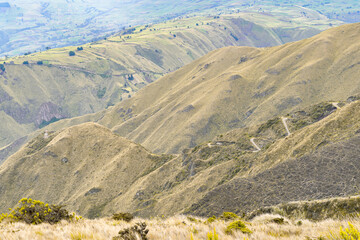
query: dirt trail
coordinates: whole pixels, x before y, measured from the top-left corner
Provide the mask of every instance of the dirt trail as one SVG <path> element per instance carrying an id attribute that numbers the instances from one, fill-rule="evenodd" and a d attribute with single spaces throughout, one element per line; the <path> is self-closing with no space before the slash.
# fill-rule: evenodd
<path id="1" fill-rule="evenodd" d="M 287 132 L 288 136 L 292 135 L 291 134 L 287 125 L 286 120 L 288 120 L 288 118 L 282 117 L 282 121 L 285 128 Z"/>
<path id="2" fill-rule="evenodd" d="M 253 145 L 257 150 L 256 150 L 252 152 L 257 152 L 261 151 L 261 148 L 256 144 L 254 140 L 255 140 L 255 138 L 251 138 L 250 140 Z"/>
<path id="3" fill-rule="evenodd" d="M 333 102 L 332 105 L 338 109 L 342 108 L 338 105 L 340 103 L 336 102 Z"/>

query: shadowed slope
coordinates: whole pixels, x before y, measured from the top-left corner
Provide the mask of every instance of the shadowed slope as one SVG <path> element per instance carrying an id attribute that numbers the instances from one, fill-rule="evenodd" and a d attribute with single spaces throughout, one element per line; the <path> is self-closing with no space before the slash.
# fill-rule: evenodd
<path id="1" fill-rule="evenodd" d="M 202 215 L 219 214 L 224 210 L 239 212 L 253 210 L 259 207 L 273 205 L 290 201 L 330 198 L 336 196 L 345 196 L 358 193 L 360 188 L 359 170 L 360 166 L 360 153 L 358 147 L 360 143 L 360 124 L 358 120 L 360 112 L 360 101 L 349 105 L 318 122 L 294 132 L 291 136 L 277 140 L 264 151 L 256 156 L 255 164 L 249 172 L 238 173 L 237 177 L 225 184 L 213 189 L 200 201 L 191 207 L 187 212 Z"/>

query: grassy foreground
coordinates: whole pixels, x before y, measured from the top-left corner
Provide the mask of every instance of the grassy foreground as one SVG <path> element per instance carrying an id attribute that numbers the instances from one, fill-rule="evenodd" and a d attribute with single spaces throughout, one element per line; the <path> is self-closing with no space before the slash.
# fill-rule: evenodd
<path id="1" fill-rule="evenodd" d="M 253 233 L 242 233 L 241 230 L 233 231 L 231 235 L 225 233 L 227 227 L 232 221 L 217 220 L 211 223 L 204 223 L 207 219 L 193 218 L 182 216 L 178 216 L 165 219 L 159 218 L 155 218 L 150 220 L 138 219 L 134 219 L 129 223 L 122 221 L 118 221 L 107 218 L 93 220 L 83 219 L 73 222 L 63 221 L 57 224 L 52 225 L 48 224 L 30 225 L 23 223 L 6 223 L 4 222 L 0 224 L 0 239 L 103 239 L 111 239 L 116 236 L 120 230 L 131 227 L 138 222 L 146 222 L 149 232 L 147 235 L 148 239 L 162 239 L 181 240 L 192 239 L 196 240 L 209 239 L 219 239 L 223 240 L 242 239 L 302 239 L 359 239 L 360 235 L 360 217 L 343 220 L 334 220 L 330 219 L 318 222 L 313 222 L 306 220 L 292 220 L 284 219 L 284 223 L 273 220 L 282 218 L 278 215 L 272 215 L 266 214 L 257 217 L 246 223 L 246 225 Z M 209 233 L 214 231 L 215 228 L 218 238 L 211 238 Z M 348 225 L 352 223 L 353 229 Z M 351 235 L 353 238 L 347 237 Z"/>

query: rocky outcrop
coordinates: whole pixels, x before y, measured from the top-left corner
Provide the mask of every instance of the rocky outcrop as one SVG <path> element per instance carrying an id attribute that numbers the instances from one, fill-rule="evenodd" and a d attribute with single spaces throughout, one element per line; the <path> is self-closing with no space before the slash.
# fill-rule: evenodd
<path id="1" fill-rule="evenodd" d="M 46 102 L 48 103 L 43 103 L 39 108 L 38 112 L 35 117 L 35 124 L 38 126 L 44 122 L 49 122 L 53 120 L 54 119 L 61 119 L 66 117 L 66 115 L 62 113 L 62 111 L 61 107 L 60 107 L 55 104 L 51 102 Z"/>

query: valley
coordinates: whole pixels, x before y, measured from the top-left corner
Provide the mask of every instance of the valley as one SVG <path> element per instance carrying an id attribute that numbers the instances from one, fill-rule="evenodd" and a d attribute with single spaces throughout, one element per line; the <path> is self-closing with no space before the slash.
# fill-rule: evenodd
<path id="1" fill-rule="evenodd" d="M 115 0 L 105 0 L 100 3 L 92 0 L 83 1 L 77 0 L 66 1 L 60 0 L 44 1 L 37 3 L 27 0 L 0 1 L 0 24 L 1 28 L 0 35 L 0 56 L 12 56 L 37 51 L 42 51 L 48 48 L 55 48 L 82 44 L 102 39 L 131 26 L 136 26 L 151 23 L 156 23 L 184 15 L 221 14 L 236 11 L 256 13 L 261 12 L 271 15 L 286 17 L 288 11 L 295 11 L 301 8 L 303 17 L 311 20 L 314 14 L 308 14 L 309 10 L 319 13 L 330 20 L 353 23 L 358 21 L 360 7 L 357 1 L 349 1 L 333 0 L 325 2 L 317 1 L 292 0 L 284 2 L 279 0 L 235 1 L 200 0 L 195 2 L 191 0 L 181 1 L 177 0 L 171 2 L 160 0 L 154 5 L 152 1 L 145 0 L 133 1 L 123 1 L 120 6 Z M 296 14 L 291 20 L 285 19 L 289 22 L 296 19 Z"/>
<path id="2" fill-rule="evenodd" d="M 124 1 L 121 7 L 111 8 L 116 2 L 105 0 L 102 4 L 95 1 L 59 0 L 30 4 L 25 0 L 14 3 L 0 2 L 0 26 L 10 23 L 0 31 L 0 52 L 11 55 L 2 58 L 0 70 L 0 239 L 103 239 L 124 240 L 187 239 L 192 240 L 275 239 L 354 240 L 360 238 L 360 79 L 360 41 L 359 4 L 354 1 L 305 2 L 301 0 L 219 1 L 157 1 L 157 6 L 147 0 Z M 17 55 L 23 49 L 35 49 L 53 41 L 53 33 L 63 34 L 55 41 L 57 48 L 48 47 L 40 51 Z M 33 46 L 22 35 L 31 38 L 41 36 Z M 10 21 L 19 21 L 18 25 L 11 25 Z M 44 36 L 44 28 L 50 32 Z"/>

